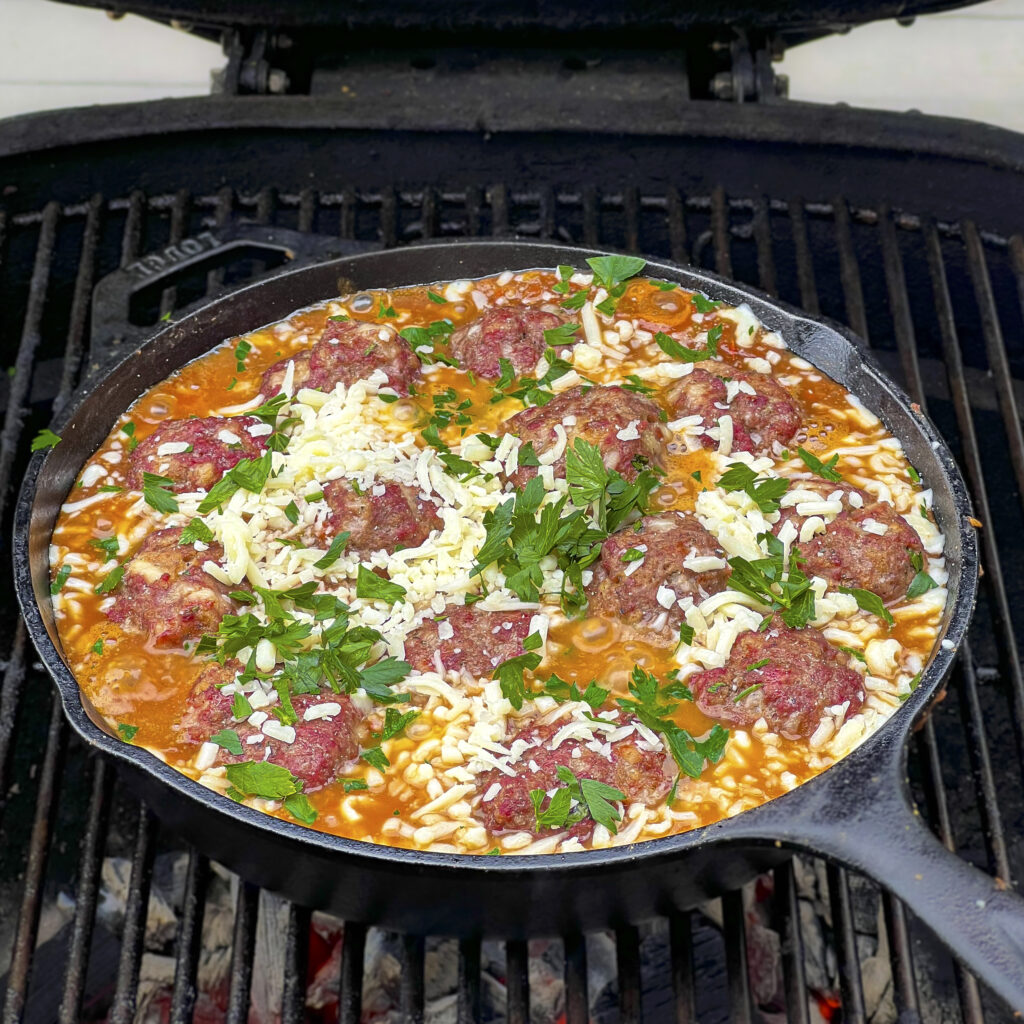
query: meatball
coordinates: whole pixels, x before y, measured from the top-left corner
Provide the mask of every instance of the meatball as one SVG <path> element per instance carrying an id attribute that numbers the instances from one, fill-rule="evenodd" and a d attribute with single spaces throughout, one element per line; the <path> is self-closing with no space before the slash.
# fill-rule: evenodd
<path id="1" fill-rule="evenodd" d="M 410 633 L 405 642 L 405 658 L 414 668 L 424 672 L 437 670 L 434 657 L 436 652 L 445 671 L 463 671 L 477 678 L 491 678 L 494 670 L 501 663 L 524 653 L 523 642 L 528 636 L 533 613 L 529 611 L 494 612 L 481 610 L 474 605 L 454 605 L 447 608 L 446 617 L 440 621 L 428 619 Z"/>
<path id="2" fill-rule="evenodd" d="M 605 466 L 618 472 L 628 479 L 635 478 L 637 471 L 632 461 L 639 456 L 656 465 L 662 464 L 664 448 L 659 426 L 660 410 L 650 399 L 615 386 L 584 387 L 580 385 L 559 394 L 546 405 L 527 408 L 511 417 L 506 425 L 510 432 L 520 437 L 523 443 L 531 442 L 538 456 L 560 443 L 556 427 L 564 428 L 567 450 L 578 437 L 592 444 L 600 450 Z M 537 467 L 521 466 L 511 478 L 515 486 L 522 486 L 537 474 Z M 553 463 L 555 477 L 565 477 L 565 451 Z"/>
<path id="3" fill-rule="evenodd" d="M 700 415 L 706 426 L 715 427 L 723 415 L 731 415 L 733 426 L 732 450 L 762 454 L 771 452 L 774 444 L 784 445 L 791 441 L 802 425 L 799 404 L 778 382 L 768 375 L 734 368 L 726 364 L 708 362 L 709 369 L 697 368 L 679 380 L 668 392 L 668 399 L 678 416 Z M 704 434 L 701 443 L 706 447 L 717 447 L 717 442 Z M 728 380 L 740 386 L 729 402 Z"/>
<path id="4" fill-rule="evenodd" d="M 237 662 L 224 666 L 215 663 L 205 668 L 196 681 L 177 728 L 184 742 L 195 744 L 204 742 L 223 729 L 230 729 L 236 732 L 242 745 L 242 756 L 234 755 L 222 747 L 218 749 L 215 765 L 266 760 L 285 768 L 304 781 L 303 791 L 307 793 L 322 787 L 333 780 L 344 766 L 359 754 L 357 731 L 362 716 L 348 696 L 330 693 L 321 695 L 296 694 L 290 699 L 299 721 L 293 724 L 294 737 L 291 743 L 262 733 L 261 728 L 244 719 L 239 721 L 232 717 L 233 696 L 224 693 L 217 685 L 231 682 L 241 667 Z M 330 715 L 306 721 L 304 715 L 310 708 L 332 705 Z M 279 721 L 268 709 L 255 715 L 268 714 L 261 724 Z"/>
<path id="5" fill-rule="evenodd" d="M 500 371 L 499 358 L 509 359 L 516 374 L 521 375 L 532 371 L 546 347 L 544 332 L 561 326 L 564 320 L 557 314 L 534 308 L 521 306 L 506 306 L 487 309 L 480 317 L 455 331 L 450 338 L 451 352 L 463 368 L 489 378 L 499 377 Z"/>
<path id="6" fill-rule="evenodd" d="M 521 739 L 530 745 L 516 764 L 517 774 L 513 778 L 496 768 L 476 776 L 476 787 L 485 798 L 496 784 L 500 787 L 498 792 L 478 805 L 477 816 L 490 832 L 497 833 L 508 830 L 528 831 L 537 836 L 551 829 L 538 830 L 529 791 L 537 789 L 549 790 L 563 785 L 557 774 L 558 765 L 568 767 L 578 779 L 592 779 L 617 788 L 626 796 L 626 804 L 639 801 L 649 805 L 657 804 L 668 792 L 675 774 L 666 773 L 666 754 L 640 745 L 637 732 L 610 744 L 610 758 L 576 740 L 564 740 L 557 749 L 550 749 L 550 742 L 565 720 L 545 725 L 528 724 L 506 738 L 505 746 Z M 582 822 L 573 830 L 574 834 L 588 834 L 592 830 Z M 636 719 L 626 716 L 621 719 L 622 726 L 636 725 Z M 574 750 L 579 750 L 579 757 L 572 757 Z"/>
<path id="7" fill-rule="evenodd" d="M 310 353 L 307 387 L 330 391 L 339 383 L 350 385 L 359 380 L 367 379 L 374 370 L 380 369 L 387 375 L 389 385 L 400 393 L 408 393 L 410 383 L 419 372 L 420 362 L 407 341 L 391 326 L 361 321 L 329 321 Z"/>
<path id="8" fill-rule="evenodd" d="M 180 646 L 184 641 L 198 639 L 202 634 L 216 632 L 224 615 L 236 613 L 238 605 L 228 596 L 231 589 L 205 572 L 202 567 L 206 561 L 220 562 L 224 556 L 223 547 L 213 542 L 200 552 L 191 545 L 179 546 L 181 528 L 168 528 L 149 534 L 127 564 L 107 617 L 127 630 L 149 634 L 153 645 L 165 647 Z"/>
<path id="9" fill-rule="evenodd" d="M 776 617 L 765 632 L 751 631 L 740 634 L 734 642 L 728 661 L 723 667 L 695 674 L 687 679 L 700 710 L 711 717 L 740 726 L 750 726 L 763 717 L 771 730 L 789 739 L 808 738 L 815 732 L 827 708 L 847 704 L 846 718 L 856 713 L 864 701 L 863 677 L 851 667 L 847 656 L 827 642 L 821 632 L 812 628 L 790 630 Z"/>
<path id="10" fill-rule="evenodd" d="M 126 479 L 129 487 L 140 490 L 143 485 L 143 474 L 147 472 L 166 477 L 173 481 L 173 490 L 177 492 L 208 490 L 241 460 L 259 458 L 266 449 L 266 437 L 271 431 L 257 417 L 242 416 L 233 418 L 212 417 L 167 421 L 140 442 L 130 455 Z"/>
<path id="11" fill-rule="evenodd" d="M 263 374 L 260 392 L 263 396 L 270 398 L 280 393 L 289 364 L 294 362 L 293 381 L 293 392 L 302 387 L 309 386 L 311 350 L 303 350 L 277 362 L 268 368 Z"/>
<path id="12" fill-rule="evenodd" d="M 851 485 L 814 481 L 801 485 L 826 497 L 840 490 L 846 509 L 839 513 L 825 529 L 804 543 L 795 542 L 805 563 L 800 567 L 809 576 L 819 576 L 833 586 L 866 589 L 876 593 L 886 603 L 903 599 L 917 571 L 910 560 L 914 553 L 924 558 L 924 548 L 917 533 L 892 506 Z M 786 508 L 778 526 L 791 519 L 799 529 L 800 521 L 796 508 Z M 853 494 L 859 495 L 861 507 L 854 507 L 850 500 Z"/>
<path id="13" fill-rule="evenodd" d="M 360 494 L 355 491 L 350 481 L 339 479 L 326 484 L 322 492 L 330 510 L 324 525 L 328 536 L 332 537 L 343 531 L 350 532 L 347 549 L 363 555 L 383 549 L 389 552 L 422 544 L 434 530 L 440 530 L 444 525 L 433 503 L 420 497 L 417 488 L 392 482 L 374 486 Z M 382 486 L 384 490 L 379 494 L 373 493 Z"/>
<path id="14" fill-rule="evenodd" d="M 662 615 L 668 616 L 664 625 L 674 631 L 685 615 L 676 601 L 688 597 L 697 602 L 726 588 L 730 572 L 723 552 L 716 540 L 692 514 L 671 511 L 646 517 L 639 521 L 639 529 L 629 527 L 610 536 L 603 544 L 592 582 L 587 588 L 589 611 L 593 614 L 634 624 L 650 625 Z M 662 588 L 671 589 L 676 599 L 667 610 L 657 597 Z M 717 564 L 700 564 L 704 559 L 715 559 Z M 642 559 L 635 556 L 636 551 L 642 552 Z"/>

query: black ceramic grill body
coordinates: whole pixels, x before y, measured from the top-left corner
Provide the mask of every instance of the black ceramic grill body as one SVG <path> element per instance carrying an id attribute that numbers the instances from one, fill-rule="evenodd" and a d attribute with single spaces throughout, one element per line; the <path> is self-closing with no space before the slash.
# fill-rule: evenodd
<path id="1" fill-rule="evenodd" d="M 286 317 L 292 311 L 342 292 L 484 276 L 512 268 L 579 266 L 597 251 L 533 243 L 484 241 L 447 243 L 356 255 L 279 275 L 203 306 L 158 333 L 91 388 L 75 398 L 53 426 L 64 439 L 55 449 L 32 458 L 16 509 L 14 555 L 17 591 L 32 639 L 56 683 L 69 721 L 85 741 L 125 767 L 138 791 L 175 832 L 252 881 L 306 905 L 333 909 L 349 920 L 373 921 L 413 933 L 539 935 L 619 925 L 698 903 L 737 886 L 799 848 L 836 858 L 876 878 L 905 900 L 976 973 L 1012 1004 L 1024 1005 L 1024 904 L 942 848 L 909 807 L 904 781 L 907 736 L 944 683 L 973 610 L 978 563 L 969 499 L 953 458 L 928 420 L 874 367 L 853 335 L 709 274 L 649 261 L 645 272 L 734 305 L 748 304 L 759 320 L 880 415 L 934 492 L 934 512 L 946 536 L 950 583 L 940 645 L 915 692 L 887 725 L 833 768 L 791 793 L 732 819 L 662 840 L 572 855 L 484 858 L 395 849 L 340 838 L 274 819 L 211 792 L 143 750 L 116 739 L 97 723 L 62 657 L 49 597 L 48 541 L 61 505 L 84 462 L 106 437 L 117 415 L 152 385 L 228 337 Z"/>

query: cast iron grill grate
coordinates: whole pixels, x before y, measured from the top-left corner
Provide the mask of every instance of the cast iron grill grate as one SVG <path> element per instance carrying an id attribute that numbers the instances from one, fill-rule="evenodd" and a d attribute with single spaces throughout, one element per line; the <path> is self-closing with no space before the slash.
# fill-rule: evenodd
<path id="1" fill-rule="evenodd" d="M 917 733 L 909 771 L 919 805 L 947 846 L 1012 885 L 1021 872 L 1024 816 L 1024 685 L 1017 648 L 1022 633 L 1009 614 L 1023 595 L 1024 447 L 1018 405 L 1024 370 L 1024 239 L 986 234 L 974 222 L 938 223 L 886 208 L 854 208 L 840 197 L 732 197 L 720 188 L 708 194 L 525 190 L 498 184 L 484 188 L 236 193 L 94 196 L 77 205 L 49 204 L 36 212 L 0 213 L 0 337 L 12 366 L 0 383 L 5 418 L 0 436 L 0 509 L 5 531 L 31 437 L 68 398 L 84 370 L 104 353 L 90 349 L 87 326 L 92 287 L 99 277 L 147 252 L 236 217 L 298 230 L 396 245 L 425 238 L 517 234 L 635 251 L 707 267 L 848 324 L 870 342 L 881 362 L 933 416 L 964 466 L 981 521 L 985 573 L 978 614 L 946 699 Z M 5 660 L 0 691 L 0 970 L 6 974 L 2 1021 L 135 1020 L 158 855 L 179 849 L 147 810 L 118 788 L 112 769 L 71 740 L 49 682 L 37 665 L 8 590 L 0 630 Z M 553 944 L 564 975 L 565 1020 L 585 1020 L 596 955 L 613 950 L 618 1005 L 592 1005 L 595 1019 L 861 1021 L 886 1018 L 869 975 L 883 960 L 891 971 L 890 1003 L 901 1019 L 1000 1020 L 1004 1013 L 902 909 L 869 884 L 837 867 L 807 862 L 778 869 L 757 887 L 774 889 L 771 924 L 781 937 L 782 989 L 765 1005 L 747 939 L 757 892 L 730 894 L 705 913 L 678 913 L 648 929 L 624 928 L 599 950 L 596 937 L 566 936 Z M 208 898 L 217 876 L 203 856 L 188 851 L 175 932 L 164 944 L 171 961 L 164 1020 L 193 1020 Z M 258 918 L 269 911 L 256 889 L 235 886 L 230 981 L 223 1008 L 227 1021 L 246 1021 L 258 976 Z M 280 910 L 286 933 L 276 990 L 283 1022 L 306 1019 L 311 914 L 300 907 Z M 431 1001 L 437 939 L 397 938 L 400 1019 L 422 1020 Z M 339 1020 L 358 1021 L 362 1011 L 364 954 L 375 930 L 351 925 L 336 966 Z M 461 941 L 453 997 L 459 1020 L 472 1020 L 492 1005 L 480 975 L 491 944 Z M 540 947 L 509 941 L 502 952 L 507 1018 L 518 1022 L 531 1017 L 530 966 Z M 129 863 L 119 941 L 111 945 L 96 921 L 105 856 Z M 165 291 L 139 318 L 149 321 L 231 281 L 231 271 L 214 271 Z M 806 985 L 825 955 L 834 956 L 841 1011 L 826 996 L 809 1008 Z M 800 881 L 818 872 L 829 944 L 813 939 Z M 63 894 L 63 929 L 52 924 Z"/>

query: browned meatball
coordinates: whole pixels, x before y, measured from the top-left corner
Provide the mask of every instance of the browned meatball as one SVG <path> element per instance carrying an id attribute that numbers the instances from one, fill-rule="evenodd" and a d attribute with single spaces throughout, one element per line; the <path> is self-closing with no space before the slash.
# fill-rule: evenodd
<path id="1" fill-rule="evenodd" d="M 560 326 L 564 322 L 560 315 L 535 308 L 513 305 L 487 309 L 480 317 L 451 334 L 450 344 L 451 352 L 463 369 L 470 370 L 484 377 L 498 377 L 500 373 L 499 358 L 509 359 L 517 376 L 533 370 L 546 347 L 544 332 Z"/>
<path id="2" fill-rule="evenodd" d="M 379 369 L 386 373 L 389 385 L 401 394 L 408 393 L 409 385 L 420 371 L 420 362 L 407 341 L 390 325 L 348 320 L 344 321 L 328 321 L 322 335 L 311 350 L 306 386 L 330 392 L 339 382 L 348 385 L 367 378 L 375 370 Z"/>
<path id="3" fill-rule="evenodd" d="M 259 458 L 266 449 L 266 427 L 257 417 L 241 416 L 231 418 L 213 417 L 167 421 L 140 442 L 130 456 L 126 478 L 129 487 L 139 489 L 143 486 L 143 473 L 147 472 L 172 479 L 176 492 L 208 490 L 241 460 Z"/>
<path id="4" fill-rule="evenodd" d="M 493 612 L 480 610 L 474 605 L 450 605 L 441 621 L 427 620 L 409 634 L 405 642 L 405 660 L 420 671 L 437 671 L 434 656 L 437 651 L 444 671 L 464 671 L 477 678 L 489 679 L 499 664 L 524 653 L 523 642 L 529 634 L 529 628 L 533 613 L 528 611 Z M 441 640 L 439 630 L 443 623 L 451 628 L 453 635 Z"/>
<path id="5" fill-rule="evenodd" d="M 673 632 L 685 616 L 676 602 L 667 610 L 657 600 L 659 589 L 664 586 L 673 591 L 677 599 L 689 597 L 697 602 L 726 588 L 731 569 L 724 563 L 725 555 L 715 539 L 692 514 L 671 511 L 646 517 L 639 521 L 640 528 L 628 527 L 609 537 L 603 545 L 593 579 L 587 590 L 590 613 L 634 624 L 649 625 L 663 615 L 668 617 L 663 629 Z M 684 563 L 693 557 L 712 557 L 722 560 L 722 567 L 696 571 L 687 568 Z M 641 564 L 630 573 L 626 572 L 637 562 Z"/>
<path id="6" fill-rule="evenodd" d="M 391 482 L 370 487 L 360 495 L 354 490 L 350 481 L 339 479 L 327 483 L 323 489 L 324 499 L 331 509 L 324 525 L 327 537 L 332 538 L 343 531 L 350 532 L 347 548 L 361 555 L 384 549 L 389 552 L 422 544 L 432 532 L 444 528 L 434 503 L 420 498 L 417 488 Z M 376 486 L 383 486 L 383 494 L 374 494 Z"/>
<path id="7" fill-rule="evenodd" d="M 294 363 L 293 381 L 293 392 L 308 385 L 310 374 L 310 368 L 311 350 L 303 350 L 275 363 L 264 372 L 260 390 L 261 394 L 268 398 L 275 396 L 280 392 L 288 367 L 289 363 Z"/>
<path id="8" fill-rule="evenodd" d="M 730 415 L 733 425 L 733 450 L 763 454 L 771 452 L 775 442 L 784 445 L 791 441 L 802 425 L 799 405 L 790 393 L 769 375 L 737 369 L 721 362 L 709 361 L 678 380 L 668 392 L 668 399 L 678 417 L 700 415 L 706 427 L 715 427 L 723 415 Z M 727 403 L 726 379 L 739 382 L 754 390 L 754 395 L 742 389 Z M 704 447 L 716 447 L 718 443 L 706 435 L 701 436 Z"/>
<path id="9" fill-rule="evenodd" d="M 813 628 L 794 630 L 786 627 L 776 617 L 765 632 L 751 631 L 738 635 L 725 666 L 691 676 L 687 681 L 694 693 L 698 707 L 709 716 L 735 725 L 750 726 L 763 716 L 770 730 L 790 739 L 807 738 L 817 729 L 826 709 L 848 703 L 846 717 L 856 714 L 864 700 L 863 678 L 852 668 L 846 655 L 828 643 L 820 631 Z"/>
<path id="10" fill-rule="evenodd" d="M 568 449 L 577 437 L 599 448 L 606 467 L 617 471 L 629 480 L 635 478 L 637 471 L 632 461 L 639 456 L 658 466 L 663 462 L 664 446 L 660 428 L 660 409 L 651 399 L 614 386 L 585 387 L 580 385 L 559 394 L 546 405 L 527 408 L 511 417 L 506 423 L 508 431 L 531 443 L 536 454 L 541 455 L 557 443 L 556 425 L 564 427 Z M 537 467 L 521 466 L 511 478 L 515 486 L 522 486 L 537 474 Z M 553 464 L 554 476 L 564 478 L 566 457 L 564 452 Z"/>
<path id="11" fill-rule="evenodd" d="M 233 697 L 222 692 L 217 685 L 231 682 L 242 666 L 236 662 L 223 666 L 213 663 L 199 675 L 177 727 L 184 742 L 195 744 L 204 742 L 223 729 L 234 730 L 242 745 L 242 755 L 234 755 L 222 747 L 218 751 L 216 765 L 266 760 L 285 768 L 304 781 L 303 791 L 309 793 L 333 781 L 344 766 L 358 755 L 357 729 L 362 717 L 348 696 L 330 693 L 320 695 L 296 694 L 290 699 L 298 720 L 293 726 L 295 735 L 291 743 L 265 735 L 245 719 L 235 720 L 232 714 Z M 340 708 L 328 717 L 305 721 L 304 714 L 309 708 L 333 703 Z M 260 740 L 251 744 L 247 740 L 260 735 Z M 277 721 L 271 713 L 269 720 Z"/>
<path id="12" fill-rule="evenodd" d="M 811 481 L 801 485 L 826 496 L 840 490 L 846 507 L 825 529 L 807 542 L 796 544 L 805 561 L 801 568 L 809 576 L 820 576 L 833 586 L 867 589 L 875 593 L 886 603 L 903 599 L 917 571 L 911 562 L 911 555 L 925 556 L 923 546 L 916 532 L 891 505 L 876 499 L 866 492 L 845 484 Z M 790 518 L 798 528 L 802 521 L 794 508 L 786 508 L 776 530 Z M 882 536 L 864 528 L 873 523 L 886 528 Z M 859 494 L 863 504 L 857 509 L 850 504 L 850 494 Z"/>
<path id="13" fill-rule="evenodd" d="M 625 795 L 627 803 L 639 801 L 649 805 L 657 804 L 668 792 L 675 774 L 666 773 L 666 752 L 643 749 L 638 745 L 636 733 L 610 744 L 610 758 L 577 741 L 564 740 L 557 749 L 550 749 L 550 741 L 565 721 L 540 726 L 527 724 L 505 739 L 506 747 L 519 738 L 531 744 L 516 764 L 517 776 L 511 777 L 495 768 L 476 777 L 477 791 L 485 797 L 496 783 L 500 788 L 496 795 L 478 805 L 476 815 L 491 833 L 498 833 L 509 830 L 528 831 L 537 836 L 552 829 L 538 830 L 529 791 L 537 789 L 549 790 L 563 785 L 557 774 L 558 765 L 568 767 L 578 779 L 592 779 L 617 788 Z M 572 832 L 582 838 L 592 831 L 592 822 L 582 822 Z M 634 725 L 636 720 L 630 716 L 620 718 L 622 726 Z M 572 757 L 574 750 L 579 750 L 579 757 Z"/>
<path id="14" fill-rule="evenodd" d="M 182 529 L 168 528 L 149 534 L 128 563 L 107 617 L 127 630 L 148 634 L 154 646 L 171 647 L 216 631 L 224 615 L 236 613 L 238 606 L 228 595 L 231 589 L 208 574 L 201 568 L 206 561 L 220 562 L 224 556 L 223 547 L 211 542 L 204 551 L 198 551 L 191 545 L 179 546 Z"/>

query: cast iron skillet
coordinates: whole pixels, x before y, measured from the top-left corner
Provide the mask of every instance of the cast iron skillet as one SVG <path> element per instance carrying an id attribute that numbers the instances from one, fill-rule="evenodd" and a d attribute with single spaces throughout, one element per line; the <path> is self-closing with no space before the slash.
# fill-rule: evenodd
<path id="1" fill-rule="evenodd" d="M 173 831 L 252 881 L 301 903 L 334 910 L 343 916 L 416 932 L 524 936 L 619 925 L 703 902 L 783 860 L 793 848 L 832 857 L 880 882 L 911 907 L 968 966 L 1012 1005 L 1024 1007 L 1024 902 L 943 848 L 910 805 L 905 779 L 906 739 L 946 680 L 974 606 L 978 561 L 967 493 L 954 461 L 934 428 L 869 361 L 854 337 L 703 272 L 650 262 L 645 272 L 734 305 L 746 302 L 764 324 L 880 414 L 935 494 L 935 513 L 947 538 L 949 600 L 942 626 L 944 641 L 912 696 L 885 727 L 829 771 L 781 798 L 725 821 L 676 836 L 603 851 L 531 857 L 479 857 L 436 854 L 359 843 L 272 818 L 212 793 L 151 755 L 110 735 L 87 704 L 62 656 L 49 598 L 48 541 L 61 504 L 85 460 L 101 444 L 117 416 L 148 388 L 222 341 L 344 291 L 483 276 L 511 269 L 583 263 L 594 251 L 531 243 L 482 241 L 449 243 L 359 254 L 282 274 L 212 302 L 160 331 L 61 413 L 54 425 L 63 443 L 31 460 L 16 511 L 14 557 L 17 591 L 33 642 L 57 685 L 67 716 L 78 734 L 125 769 L 133 785 Z"/>

